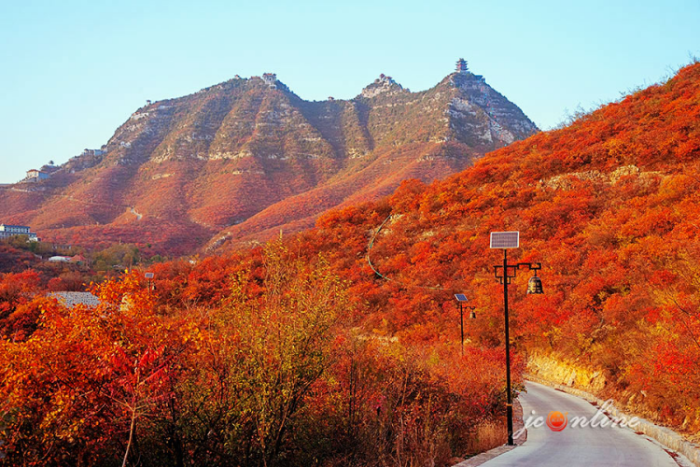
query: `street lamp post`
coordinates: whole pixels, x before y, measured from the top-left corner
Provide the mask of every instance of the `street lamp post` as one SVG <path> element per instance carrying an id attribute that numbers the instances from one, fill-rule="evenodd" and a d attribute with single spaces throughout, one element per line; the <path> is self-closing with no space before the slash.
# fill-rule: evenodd
<path id="1" fill-rule="evenodd" d="M 456 298 L 459 304 L 460 316 L 461 343 L 461 354 L 463 357 L 464 345 L 464 322 L 463 318 L 464 308 L 471 310 L 470 316 L 471 320 L 476 318 L 475 310 L 477 308 L 474 306 L 463 306 L 464 303 L 468 301 L 468 300 L 465 294 L 455 294 L 455 298 Z"/>
<path id="2" fill-rule="evenodd" d="M 510 363 L 509 311 L 508 306 L 508 286 L 515 277 L 518 269 L 526 267 L 530 270 L 535 271 L 535 275 L 529 280 L 528 285 L 527 294 L 543 294 L 541 279 L 537 275 L 537 271 L 541 269 L 541 263 L 524 263 L 508 264 L 507 257 L 507 249 L 515 248 L 519 248 L 519 232 L 493 232 L 491 235 L 491 249 L 503 249 L 503 264 L 494 266 L 494 274 L 496 279 L 503 285 L 504 297 L 505 333 L 506 361 L 507 403 L 506 407 L 507 415 L 508 445 L 513 445 L 513 417 Z"/>

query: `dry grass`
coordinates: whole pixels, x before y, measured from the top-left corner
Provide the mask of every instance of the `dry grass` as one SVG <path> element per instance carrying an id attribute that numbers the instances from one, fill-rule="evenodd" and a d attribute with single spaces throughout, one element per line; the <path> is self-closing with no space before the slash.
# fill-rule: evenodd
<path id="1" fill-rule="evenodd" d="M 468 447 L 467 455 L 471 456 L 479 453 L 484 452 L 506 443 L 507 439 L 507 428 L 504 420 L 497 420 L 495 421 L 488 421 L 483 423 L 477 427 L 474 434 L 471 438 Z"/>

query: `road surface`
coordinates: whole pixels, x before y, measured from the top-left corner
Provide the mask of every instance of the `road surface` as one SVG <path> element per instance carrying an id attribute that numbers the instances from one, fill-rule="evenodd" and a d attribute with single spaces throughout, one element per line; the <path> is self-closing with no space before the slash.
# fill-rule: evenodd
<path id="1" fill-rule="evenodd" d="M 636 434 L 631 429 L 615 427 L 577 427 L 567 426 L 559 432 L 553 431 L 546 425 L 528 428 L 526 443 L 483 464 L 482 467 L 516 467 L 520 466 L 553 467 L 590 467 L 594 466 L 655 467 L 679 467 L 672 457 L 660 447 L 642 436 Z M 568 412 L 568 420 L 575 416 L 584 416 L 591 420 L 598 408 L 584 400 L 539 384 L 526 382 L 527 392 L 520 395 L 525 421 L 530 417 L 542 416 L 545 421 L 550 411 Z M 600 414 L 596 420 L 603 419 Z"/>

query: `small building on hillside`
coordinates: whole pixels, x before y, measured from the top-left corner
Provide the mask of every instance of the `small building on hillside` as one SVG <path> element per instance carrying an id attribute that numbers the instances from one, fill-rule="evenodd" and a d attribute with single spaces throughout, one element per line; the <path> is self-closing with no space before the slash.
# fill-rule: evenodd
<path id="1" fill-rule="evenodd" d="M 30 182 L 34 182 L 42 180 L 47 179 L 49 178 L 49 174 L 40 170 L 32 169 L 28 171 L 27 171 L 25 180 L 24 181 Z"/>
<path id="2" fill-rule="evenodd" d="M 106 154 L 108 152 L 104 148 L 102 149 L 84 149 L 83 153 L 81 154 L 84 156 L 101 156 Z"/>
<path id="3" fill-rule="evenodd" d="M 31 232 L 30 226 L 10 225 L 0 224 L 0 239 L 8 238 L 13 236 L 26 235 L 30 241 L 37 241 L 39 240 L 36 233 Z"/>
<path id="4" fill-rule="evenodd" d="M 84 305 L 90 307 L 97 307 L 101 302 L 99 298 L 91 293 L 87 292 L 55 292 L 48 294 L 48 298 L 55 298 L 59 303 L 71 309 L 77 305 Z"/>
<path id="5" fill-rule="evenodd" d="M 54 165 L 53 161 L 49 161 L 49 163 L 42 166 L 39 170 L 39 172 L 43 172 L 46 176 L 45 178 L 49 178 L 56 172 L 60 170 L 59 166 Z"/>
<path id="6" fill-rule="evenodd" d="M 53 256 L 48 259 L 49 262 L 56 263 L 70 263 L 72 259 L 71 257 L 63 256 Z"/>

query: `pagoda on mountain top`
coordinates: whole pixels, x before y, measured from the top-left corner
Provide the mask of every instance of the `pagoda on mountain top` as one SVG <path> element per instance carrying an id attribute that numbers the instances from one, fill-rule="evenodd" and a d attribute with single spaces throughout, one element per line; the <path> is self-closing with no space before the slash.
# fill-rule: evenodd
<path id="1" fill-rule="evenodd" d="M 468 71 L 467 62 L 462 58 L 460 58 L 456 63 L 456 72 L 461 73 L 467 73 Z"/>

